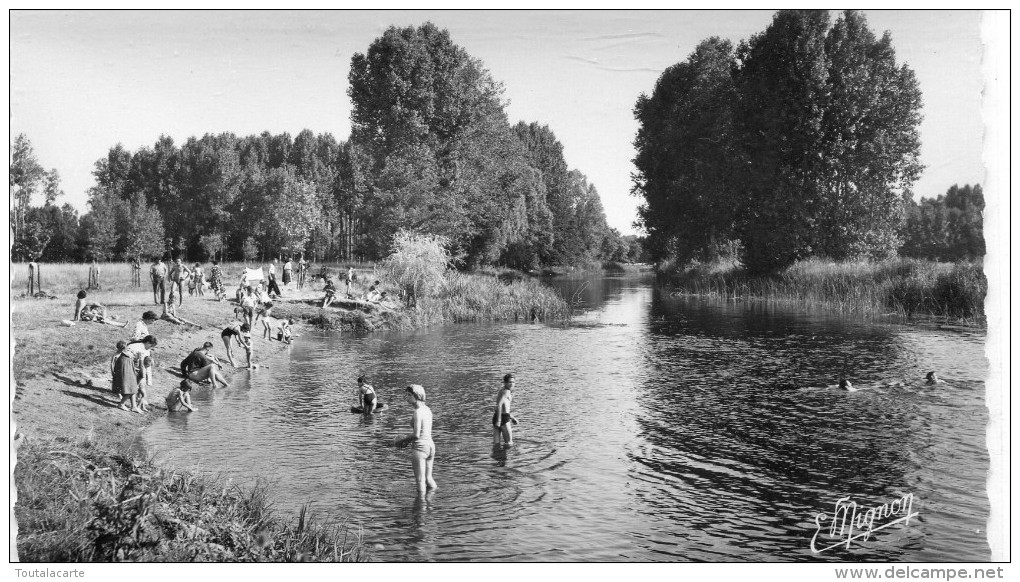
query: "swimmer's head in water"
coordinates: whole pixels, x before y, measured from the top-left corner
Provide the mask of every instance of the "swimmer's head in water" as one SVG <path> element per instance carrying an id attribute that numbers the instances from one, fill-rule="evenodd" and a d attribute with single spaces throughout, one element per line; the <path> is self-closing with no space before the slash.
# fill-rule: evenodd
<path id="1" fill-rule="evenodd" d="M 847 380 L 845 378 L 841 378 L 839 381 L 839 387 L 840 389 L 849 390 L 852 388 L 852 384 Z"/>
<path id="2" fill-rule="evenodd" d="M 422 402 L 426 402 L 426 396 L 424 388 L 420 385 L 413 384 L 406 387 L 406 392 L 412 395 L 417 400 Z"/>
<path id="3" fill-rule="evenodd" d="M 938 383 L 939 379 L 935 371 L 929 371 L 926 376 L 926 382 L 929 384 L 933 384 Z"/>

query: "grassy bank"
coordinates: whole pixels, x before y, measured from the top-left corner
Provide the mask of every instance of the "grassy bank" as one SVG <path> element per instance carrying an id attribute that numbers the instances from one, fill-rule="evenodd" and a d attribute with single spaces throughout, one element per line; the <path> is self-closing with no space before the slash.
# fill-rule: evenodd
<path id="1" fill-rule="evenodd" d="M 775 302 L 789 302 L 804 307 L 861 316 L 942 317 L 984 323 L 984 299 L 987 292 L 987 282 L 980 264 L 960 263 L 941 263 L 912 259 L 897 259 L 874 263 L 836 263 L 812 259 L 799 262 L 776 274 L 767 276 L 752 276 L 735 266 L 701 266 L 691 269 L 667 271 L 662 274 L 678 293 L 734 299 L 751 299 Z"/>
<path id="2" fill-rule="evenodd" d="M 334 524 L 314 522 L 304 512 L 292 520 L 280 519 L 272 513 L 265 486 L 240 487 L 221 479 L 206 478 L 162 468 L 117 449 L 115 445 L 84 439 L 57 438 L 51 441 L 34 441 L 19 447 L 15 478 L 18 485 L 18 501 L 14 508 L 19 530 L 17 541 L 19 560 L 28 562 L 193 561 L 271 562 L 294 561 L 354 562 L 362 560 L 360 532 L 343 523 Z"/>

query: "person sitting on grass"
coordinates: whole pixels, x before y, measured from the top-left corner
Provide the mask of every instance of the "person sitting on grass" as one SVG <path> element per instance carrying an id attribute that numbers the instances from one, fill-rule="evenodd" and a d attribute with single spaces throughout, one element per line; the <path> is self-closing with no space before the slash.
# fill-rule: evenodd
<path id="1" fill-rule="evenodd" d="M 228 384 L 219 371 L 220 364 L 215 359 L 208 355 L 208 352 L 213 346 L 212 342 L 205 342 L 201 348 L 197 348 L 181 362 L 181 370 L 185 377 L 197 383 L 207 381 L 211 383 L 215 389 L 218 381 L 225 388 Z"/>
<path id="2" fill-rule="evenodd" d="M 168 412 L 174 412 L 179 411 L 183 406 L 188 412 L 193 412 L 194 408 L 191 402 L 190 394 L 192 389 L 191 383 L 187 379 L 183 379 L 178 387 L 174 388 L 169 395 L 165 399 Z"/>
<path id="3" fill-rule="evenodd" d="M 334 301 L 337 291 L 335 284 L 332 278 L 327 275 L 324 288 L 325 294 L 323 301 L 322 308 L 326 308 L 328 306 Z"/>
<path id="4" fill-rule="evenodd" d="M 149 335 L 148 325 L 160 318 L 152 311 L 145 311 L 142 315 L 142 319 L 136 323 L 135 331 L 131 339 L 134 341 L 140 341 Z"/>

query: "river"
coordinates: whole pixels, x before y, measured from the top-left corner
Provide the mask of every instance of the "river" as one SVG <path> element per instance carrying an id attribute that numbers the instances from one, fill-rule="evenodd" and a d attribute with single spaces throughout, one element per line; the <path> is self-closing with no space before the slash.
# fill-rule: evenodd
<path id="1" fill-rule="evenodd" d="M 388 561 L 983 561 L 991 559 L 985 531 L 989 510 L 985 479 L 987 474 L 984 331 L 866 322 L 763 305 L 671 297 L 646 278 L 602 278 L 551 282 L 582 303 L 570 324 L 459 324 L 418 331 L 349 335 L 304 331 L 281 360 L 264 369 L 239 373 L 227 389 L 195 389 L 196 413 L 173 413 L 144 430 L 140 444 L 176 467 L 225 476 L 243 483 L 269 479 L 278 511 L 294 513 L 306 502 L 317 516 L 347 517 L 361 528 L 372 559 Z M 399 391 L 410 382 L 424 385 L 434 416 L 436 492 L 417 501 L 406 452 L 391 446 L 394 439 L 407 433 L 410 410 Z M 863 511 L 911 495 L 914 517 L 817 554 L 810 549 L 818 514 L 829 516 L 815 549 L 822 548 L 837 500 L 849 496 Z M 514 412 L 521 420 L 512 449 L 492 446 L 490 423 L 494 398 L 505 372 L 516 373 Z M 367 418 L 347 411 L 356 402 L 355 378 L 364 372 L 391 409 Z M 864 390 L 850 393 L 829 387 L 843 374 Z M 934 369 L 947 381 L 931 388 L 921 378 Z"/>

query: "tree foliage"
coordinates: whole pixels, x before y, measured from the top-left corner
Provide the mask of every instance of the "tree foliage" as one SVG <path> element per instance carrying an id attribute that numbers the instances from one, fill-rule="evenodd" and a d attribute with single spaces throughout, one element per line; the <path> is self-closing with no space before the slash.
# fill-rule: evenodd
<path id="1" fill-rule="evenodd" d="M 966 185 L 962 187 L 954 185 L 944 194 L 934 199 L 922 198 L 918 204 L 911 199 L 906 200 L 906 219 L 902 234 L 903 244 L 899 253 L 904 256 L 941 261 L 979 260 L 985 253 L 982 216 L 984 207 L 983 191 L 980 185 Z"/>
<path id="2" fill-rule="evenodd" d="M 409 305 L 416 305 L 418 298 L 435 293 L 444 283 L 446 270 L 453 268 L 454 258 L 449 250 L 450 240 L 439 235 L 415 233 L 407 230 L 399 230 L 392 239 L 393 252 L 386 258 L 385 265 L 389 272 L 390 279 L 402 288 Z"/>
<path id="3" fill-rule="evenodd" d="M 911 69 L 897 64 L 889 33 L 877 39 L 859 12 L 845 11 L 830 28 L 827 10 L 778 11 L 769 27 L 732 50 L 729 43 L 714 37 L 701 43 L 687 60 L 665 70 L 651 96 L 641 95 L 634 110 L 639 123 L 634 192 L 644 197 L 639 220 L 647 230 L 652 258 L 706 259 L 739 238 L 743 263 L 753 271 L 774 270 L 811 255 L 842 259 L 884 257 L 895 252 L 903 216 L 903 197 L 920 174 L 918 130 L 922 97 Z"/>

